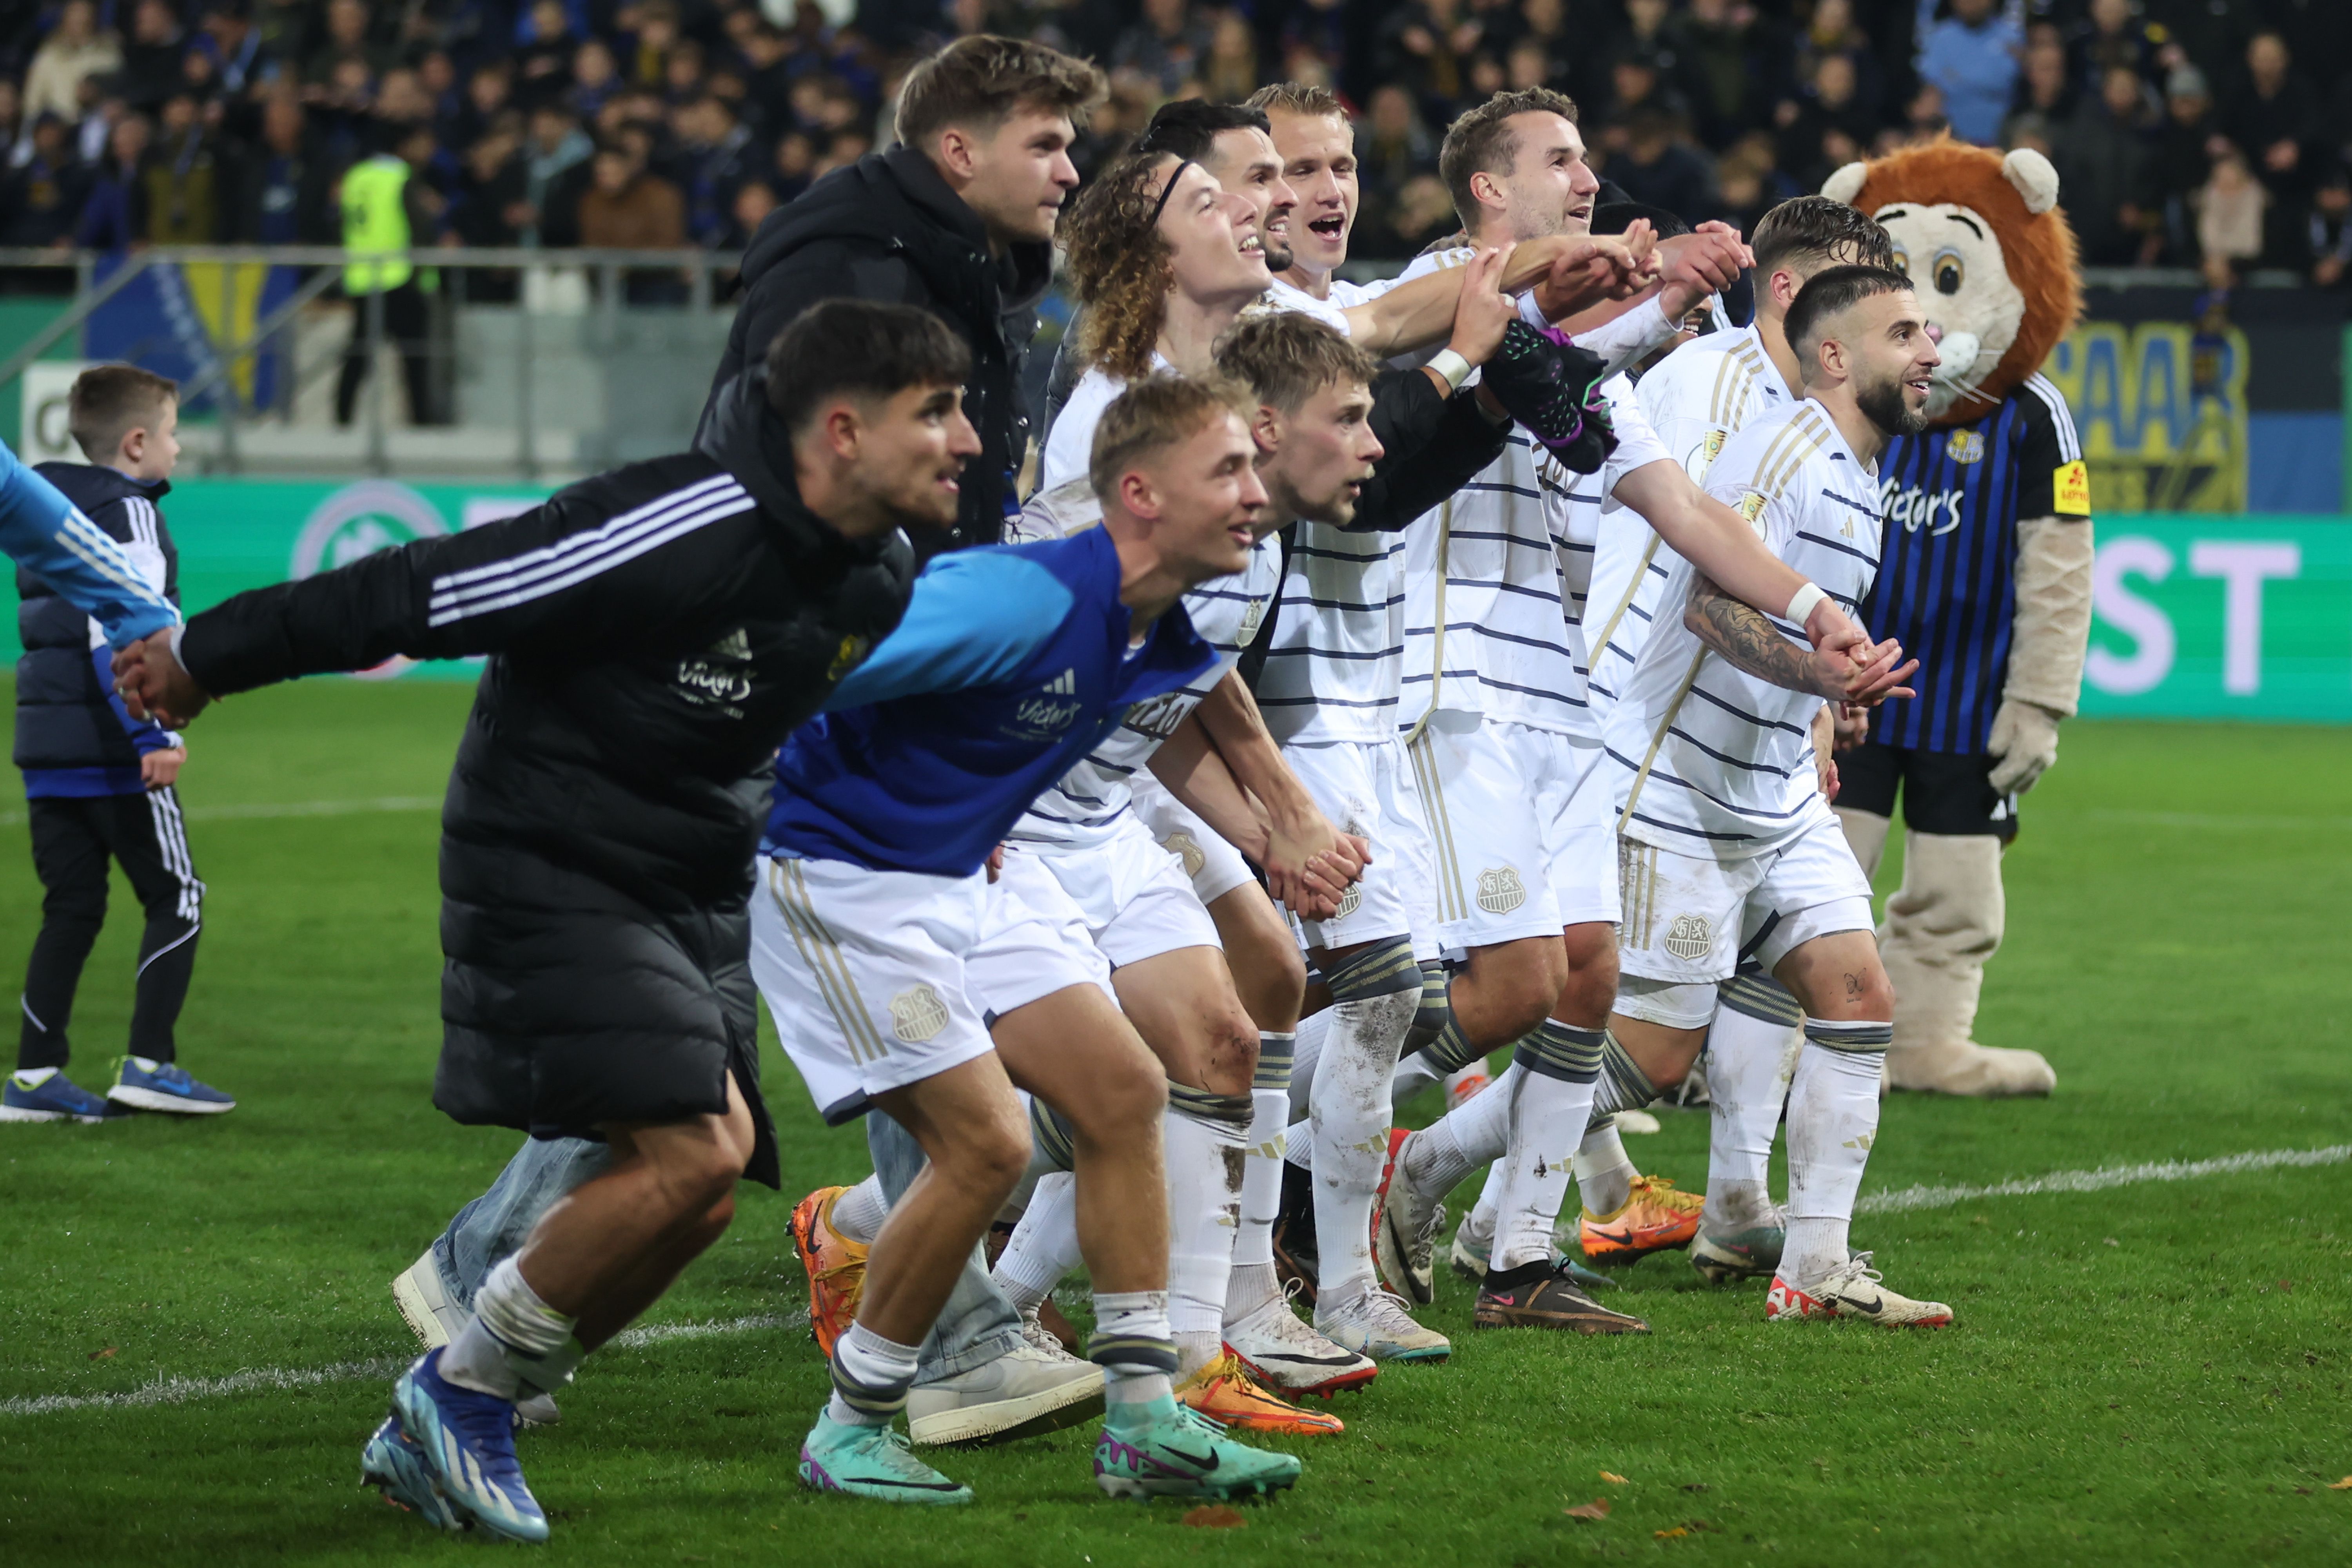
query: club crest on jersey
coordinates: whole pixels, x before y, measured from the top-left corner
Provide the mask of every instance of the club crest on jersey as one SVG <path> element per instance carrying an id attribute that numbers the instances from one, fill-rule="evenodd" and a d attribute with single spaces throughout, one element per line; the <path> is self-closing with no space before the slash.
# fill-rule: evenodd
<path id="1" fill-rule="evenodd" d="M 927 1041 L 938 1035 L 950 1020 L 950 1012 L 935 989 L 928 983 L 920 983 L 891 998 L 887 1005 L 892 1021 L 892 1032 L 900 1041 L 913 1045 Z"/>
<path id="2" fill-rule="evenodd" d="M 1952 462 L 1962 465 L 1973 465 L 1982 460 L 1988 450 L 1987 443 L 1980 433 L 1971 429 L 1962 428 L 1952 432 L 1947 442 L 1946 453 Z"/>
<path id="3" fill-rule="evenodd" d="M 1197 875 L 1205 865 L 1205 852 L 1188 831 L 1179 830 L 1160 841 L 1162 848 L 1178 858 L 1187 877 Z"/>
<path id="4" fill-rule="evenodd" d="M 870 646 L 868 639 L 854 634 L 847 634 L 841 639 L 835 656 L 828 668 L 826 679 L 836 684 L 855 666 L 863 661 Z"/>
<path id="5" fill-rule="evenodd" d="M 1671 955 L 1686 961 L 1696 961 L 1706 956 L 1712 946 L 1711 925 L 1705 916 L 1685 915 L 1675 917 L 1661 946 Z"/>
<path id="6" fill-rule="evenodd" d="M 1500 915 L 1514 911 L 1525 903 L 1528 895 L 1520 876 L 1514 867 L 1505 866 L 1482 870 L 1478 875 L 1475 896 L 1478 905 L 1487 913 Z"/>

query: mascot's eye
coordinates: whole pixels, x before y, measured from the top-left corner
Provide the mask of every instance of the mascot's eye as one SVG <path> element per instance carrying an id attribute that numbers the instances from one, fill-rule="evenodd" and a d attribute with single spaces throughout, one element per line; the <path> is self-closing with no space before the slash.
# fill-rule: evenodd
<path id="1" fill-rule="evenodd" d="M 1909 265 L 1907 253 L 1898 247 L 1892 252 L 1892 268 L 1907 274 Z"/>
<path id="2" fill-rule="evenodd" d="M 1934 263 L 1933 276 L 1935 287 L 1939 293 L 1948 296 L 1957 295 L 1961 288 L 1965 274 L 1964 264 L 1956 255 L 1946 253 L 1937 256 Z"/>

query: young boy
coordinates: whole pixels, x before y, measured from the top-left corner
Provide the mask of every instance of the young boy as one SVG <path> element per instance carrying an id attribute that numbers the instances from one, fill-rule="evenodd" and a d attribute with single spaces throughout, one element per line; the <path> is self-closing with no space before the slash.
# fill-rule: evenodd
<path id="1" fill-rule="evenodd" d="M 204 887 L 193 869 L 173 782 L 186 756 L 179 736 L 131 717 L 114 689 L 108 644 L 95 623 L 39 576 L 19 569 L 21 658 L 18 664 L 14 760 L 24 772 L 35 864 L 45 889 L 44 921 L 27 967 L 17 1069 L 0 1089 L 0 1121 L 100 1123 L 139 1110 L 211 1115 L 234 1108 L 232 1097 L 194 1079 L 175 1062 L 173 1027 L 190 982 Z M 89 464 L 43 463 L 37 470 L 123 549 L 151 587 L 176 603 L 176 551 L 156 507 L 178 457 L 176 382 L 129 365 L 104 365 L 81 374 L 70 392 L 68 427 Z M 145 911 L 129 1050 L 103 1099 L 67 1080 L 68 1025 L 80 972 L 106 916 L 110 858 L 121 863 Z"/>

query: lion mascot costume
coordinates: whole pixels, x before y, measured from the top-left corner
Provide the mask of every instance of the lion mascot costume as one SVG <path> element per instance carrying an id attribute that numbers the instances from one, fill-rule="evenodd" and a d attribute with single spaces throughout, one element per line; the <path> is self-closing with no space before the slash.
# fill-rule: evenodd
<path id="1" fill-rule="evenodd" d="M 2064 399 L 2038 371 L 2080 311 L 2076 241 L 2058 204 L 2058 177 L 2047 158 L 2028 149 L 2008 153 L 1943 140 L 1838 170 L 1823 192 L 1875 217 L 1893 236 L 1897 263 L 1912 278 L 1940 350 L 1923 434 L 1895 438 L 1881 463 L 1885 550 L 1864 623 L 1920 660 L 1916 695 L 1876 709 L 1866 742 L 1842 760 L 1838 812 L 1863 868 L 1875 874 L 1899 793 L 1906 829 L 1904 880 L 1888 903 L 1879 946 L 1898 998 L 1887 1072 L 1893 1088 L 1984 1097 L 2048 1093 L 2056 1075 L 2037 1051 L 1979 1046 L 1971 1038 L 1985 965 L 2004 934 L 2000 855 L 2018 830 L 2018 800 L 2055 759 L 2059 722 L 2076 711 L 2089 625 L 2093 538 L 2085 465 Z"/>

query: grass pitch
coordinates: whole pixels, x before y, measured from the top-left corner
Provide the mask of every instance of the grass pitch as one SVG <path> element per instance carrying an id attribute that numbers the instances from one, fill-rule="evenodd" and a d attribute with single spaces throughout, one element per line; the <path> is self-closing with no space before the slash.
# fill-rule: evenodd
<path id="1" fill-rule="evenodd" d="M 1651 1318 L 1652 1338 L 1599 1342 L 1470 1331 L 1467 1289 L 1446 1277 L 1432 1321 L 1456 1341 L 1451 1365 L 1397 1369 L 1336 1406 L 1349 1435 L 1307 1445 L 1302 1486 L 1229 1531 L 1186 1528 L 1180 1505 L 1116 1506 L 1093 1493 L 1086 1430 L 944 1459 L 981 1497 L 968 1511 L 897 1511 L 801 1492 L 792 1462 L 824 1390 L 784 1221 L 799 1192 L 866 1169 L 857 1130 L 825 1131 L 778 1054 L 767 1087 L 785 1135 L 786 1193 L 748 1189 L 733 1231 L 655 1312 L 730 1329 L 600 1354 L 564 1399 L 565 1425 L 524 1437 L 523 1460 L 556 1525 L 549 1555 L 583 1563 L 1019 1563 L 1561 1562 L 1597 1558 L 1881 1563 L 2344 1562 L 2352 1555 L 2351 1419 L 2352 1170 L 2339 1163 L 1953 1202 L 1867 1215 L 1854 1229 L 1900 1290 L 1952 1301 L 1958 1326 L 1903 1336 L 1846 1324 L 1766 1326 L 1760 1288 L 1713 1291 L 1674 1253 L 1631 1270 L 1614 1300 Z M 103 1128 L 0 1127 L 0 1563 L 440 1561 L 488 1547 L 439 1538 L 355 1487 L 358 1449 L 410 1344 L 385 1286 L 513 1149 L 512 1134 L 454 1127 L 427 1101 L 437 1040 L 434 810 L 468 695 L 456 686 L 313 683 L 229 703 L 198 725 L 184 792 L 209 905 L 182 1059 L 243 1103 L 209 1124 L 146 1117 Z M 2352 732 L 2076 722 L 2009 859 L 2010 940 L 1992 970 L 1979 1037 L 2045 1050 L 2061 1073 L 2050 1102 L 1977 1104 L 1899 1097 L 1889 1103 L 1864 1196 L 1926 1185 L 1982 1186 L 2066 1170 L 2352 1145 L 2352 988 L 2343 922 L 2352 857 Z M 126 1028 L 136 905 L 118 884 L 115 915 L 83 986 L 73 1072 L 99 1087 Z M 0 954 L 23 961 L 38 899 L 19 812 L 0 821 Z M 1705 1176 L 1704 1115 L 1667 1113 L 1663 1135 L 1628 1141 L 1643 1166 L 1696 1186 Z M 1600 1496 L 1613 1511 L 1595 1523 L 1562 1512 Z"/>

